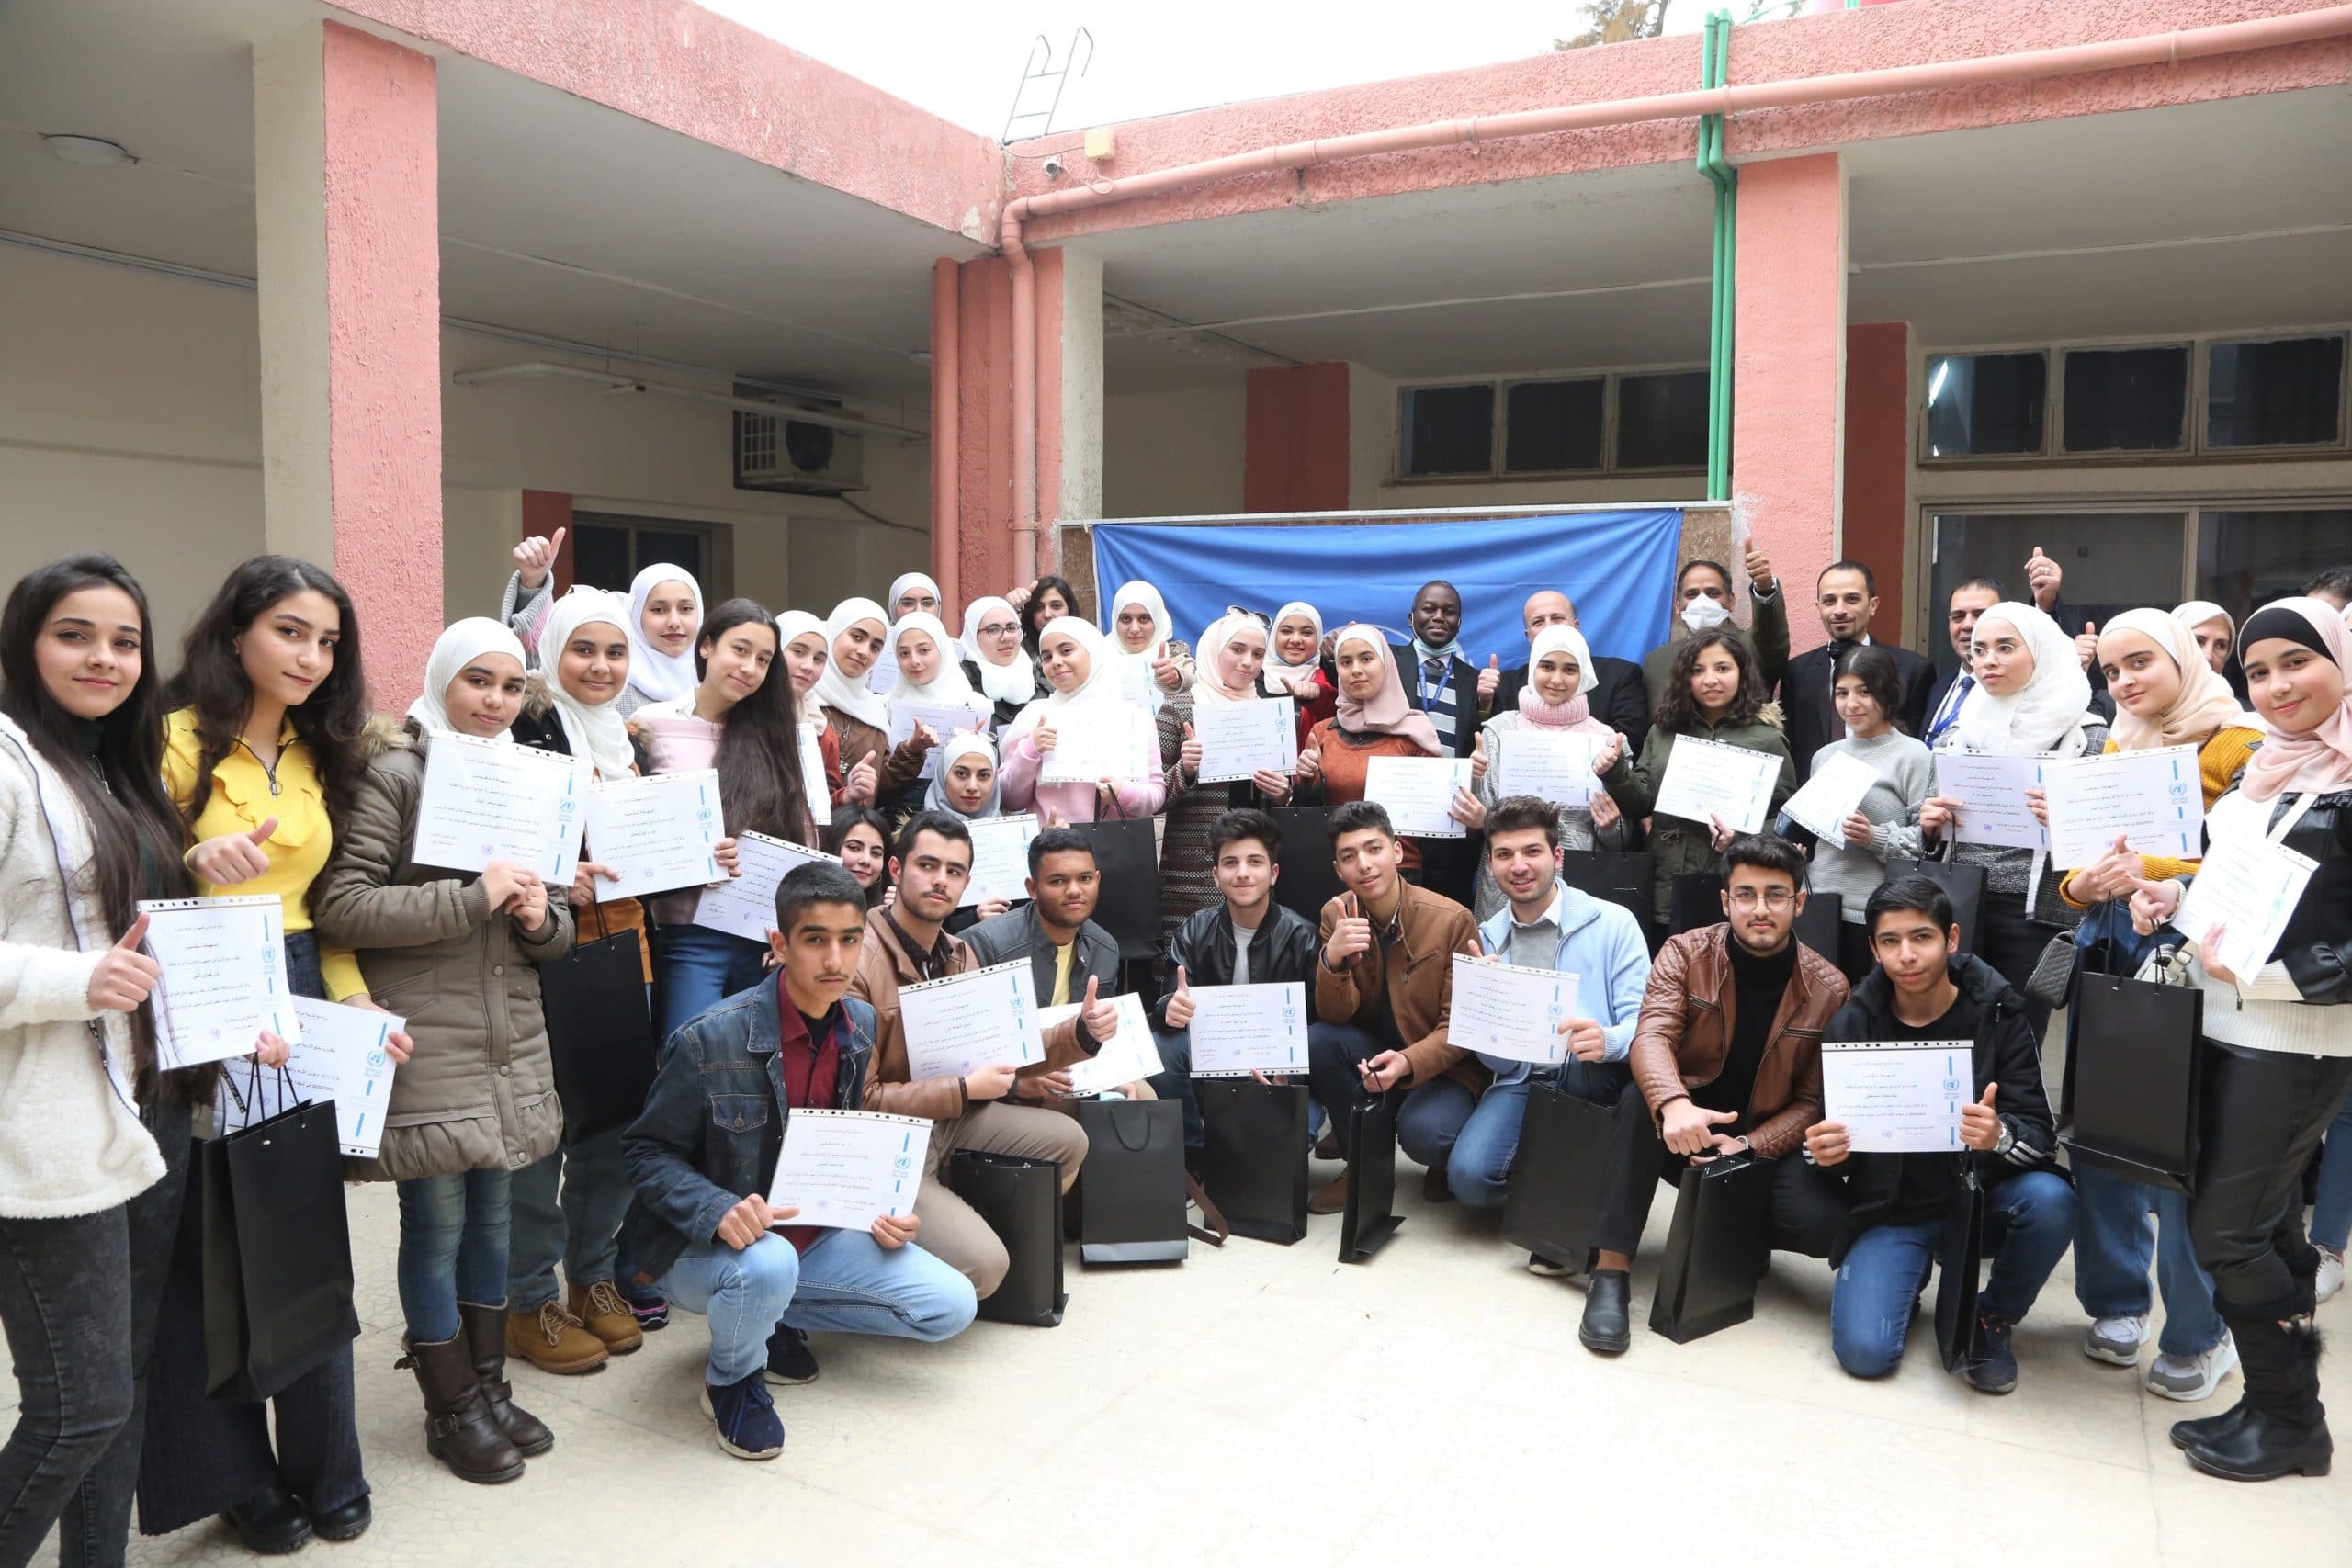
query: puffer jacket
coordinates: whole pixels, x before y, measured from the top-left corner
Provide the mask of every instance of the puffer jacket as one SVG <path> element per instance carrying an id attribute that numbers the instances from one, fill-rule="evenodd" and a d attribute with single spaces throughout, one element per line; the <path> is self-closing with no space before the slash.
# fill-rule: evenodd
<path id="1" fill-rule="evenodd" d="M 1664 782 L 1678 733 L 1653 724 L 1636 761 L 1622 750 L 1602 783 L 1626 819 L 1652 818 L 1646 846 L 1655 860 L 1654 899 L 1656 920 L 1662 928 L 1669 919 L 1673 881 L 1679 874 L 1715 871 L 1721 858 L 1713 846 L 1709 824 L 1655 813 L 1655 800 Z M 1778 704 L 1766 704 L 1755 720 L 1746 724 L 1702 723 L 1690 732 L 1692 736 L 1777 757 L 1781 766 L 1764 818 L 1765 832 L 1796 786 L 1796 770 L 1781 729 L 1781 717 Z"/>
<path id="2" fill-rule="evenodd" d="M 416 865 L 410 858 L 421 800 L 427 739 L 412 728 L 398 731 L 379 720 L 367 733 L 372 754 L 348 821 L 341 824 L 334 857 L 312 887 L 313 914 L 322 939 L 356 951 L 378 1004 L 406 1020 L 415 1055 L 396 1072 L 379 1158 L 347 1163 L 354 1180 L 405 1179 L 479 1168 L 519 1170 L 559 1145 L 561 1122 L 536 964 L 568 953 L 575 935 L 572 917 L 560 888 L 551 891 L 548 925 L 537 938 L 524 936 L 508 917 L 492 913 L 477 874 Z"/>

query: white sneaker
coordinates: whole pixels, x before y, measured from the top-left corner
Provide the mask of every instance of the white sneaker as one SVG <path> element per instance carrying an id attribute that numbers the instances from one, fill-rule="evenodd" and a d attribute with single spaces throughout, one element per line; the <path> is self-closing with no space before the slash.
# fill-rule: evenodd
<path id="1" fill-rule="evenodd" d="M 2225 1333 L 2221 1341 L 2205 1352 L 2187 1359 L 2160 1354 L 2152 1363 L 2145 1382 L 2149 1393 L 2181 1402 L 2201 1401 L 2211 1396 L 2239 1359 L 2233 1337 Z"/>
<path id="2" fill-rule="evenodd" d="M 2315 1280 L 2315 1301 L 2323 1303 L 2342 1291 L 2346 1279 L 2346 1258 L 2344 1253 L 2322 1247 Z"/>
<path id="3" fill-rule="evenodd" d="M 2095 1320 L 2086 1333 L 2083 1348 L 2086 1358 L 2110 1365 L 2136 1367 L 2148 1337 L 2149 1314 L 2105 1317 Z"/>

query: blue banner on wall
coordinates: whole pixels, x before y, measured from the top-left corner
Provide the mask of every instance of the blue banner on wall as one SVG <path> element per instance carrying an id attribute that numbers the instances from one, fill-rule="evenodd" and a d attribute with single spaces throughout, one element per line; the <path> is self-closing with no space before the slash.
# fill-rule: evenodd
<path id="1" fill-rule="evenodd" d="M 1574 600 L 1582 631 L 1595 653 L 1637 660 L 1665 637 L 1683 519 L 1679 509 L 1632 509 L 1482 520 L 1293 525 L 1099 524 L 1091 529 L 1097 581 L 1104 596 L 1097 619 L 1107 631 L 1114 610 L 1108 598 L 1127 581 L 1145 580 L 1161 590 L 1180 638 L 1192 643 L 1230 604 L 1272 615 L 1293 599 L 1316 604 L 1329 632 L 1351 620 L 1374 622 L 1409 637 L 1408 611 L 1414 592 L 1433 578 L 1454 583 L 1464 601 L 1461 649 L 1480 669 L 1493 653 L 1507 669 L 1527 660 L 1521 606 L 1532 592 L 1555 588 Z"/>

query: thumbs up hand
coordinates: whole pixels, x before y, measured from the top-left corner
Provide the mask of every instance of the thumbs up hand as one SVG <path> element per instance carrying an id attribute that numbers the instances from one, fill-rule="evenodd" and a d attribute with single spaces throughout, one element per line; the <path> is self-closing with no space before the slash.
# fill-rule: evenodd
<path id="1" fill-rule="evenodd" d="M 850 771 L 844 782 L 843 797 L 845 801 L 871 805 L 878 782 L 878 774 L 875 765 L 876 752 L 870 750 Z"/>
<path id="2" fill-rule="evenodd" d="M 1471 758 L 1473 781 L 1478 781 L 1483 779 L 1489 766 L 1489 760 L 1487 750 L 1484 733 L 1482 729 L 1476 738 Z"/>
<path id="3" fill-rule="evenodd" d="M 1987 1086 L 1980 1100 L 1962 1107 L 1961 1118 L 1961 1136 L 1964 1146 L 1982 1152 L 1990 1152 L 1997 1145 L 2003 1131 L 2002 1122 L 1994 1107 L 1998 1089 L 1997 1082 Z"/>
<path id="4" fill-rule="evenodd" d="M 85 987 L 85 998 L 94 1010 L 125 1012 L 134 1011 L 147 998 L 160 976 L 160 964 L 140 950 L 149 927 L 149 917 L 141 913 L 118 942 L 100 954 Z"/>
<path id="5" fill-rule="evenodd" d="M 1118 1032 L 1118 1010 L 1114 1000 L 1099 997 L 1099 980 L 1090 976 L 1081 1008 L 1080 1021 L 1087 1033 L 1098 1045 L 1113 1039 Z"/>
<path id="6" fill-rule="evenodd" d="M 1196 1010 L 1190 991 L 1186 967 L 1181 964 L 1177 968 L 1176 989 L 1167 1000 L 1164 1010 L 1165 1022 L 1171 1029 L 1187 1028 Z"/>
<path id="7" fill-rule="evenodd" d="M 217 886 L 234 886 L 268 873 L 270 863 L 265 846 L 278 826 L 278 818 L 273 815 L 253 829 L 224 834 L 199 842 L 187 856 L 187 866 L 206 883 Z"/>
<path id="8" fill-rule="evenodd" d="M 2082 668 L 2087 672 L 2096 661 L 2098 638 L 2095 623 L 2086 620 L 2083 633 L 2075 639 L 2075 651 Z"/>
<path id="9" fill-rule="evenodd" d="M 2058 601 L 2063 582 L 2063 570 L 2057 561 L 2046 556 L 2038 545 L 2025 566 L 2025 573 L 2033 604 L 2047 613 Z"/>
<path id="10" fill-rule="evenodd" d="M 1182 726 L 1183 739 L 1180 749 L 1179 763 L 1183 775 L 1188 780 L 1197 780 L 1204 751 L 1203 746 L 1198 739 L 1193 726 L 1188 722 Z"/>
<path id="11" fill-rule="evenodd" d="M 512 552 L 522 589 L 526 594 L 534 592 L 546 581 L 558 558 L 568 529 L 560 526 L 551 536 L 532 536 L 515 546 Z"/>
<path id="12" fill-rule="evenodd" d="M 1496 695 L 1501 677 L 1498 656 L 1490 654 L 1488 666 L 1478 673 L 1477 691 L 1481 708 L 1490 708 Z"/>

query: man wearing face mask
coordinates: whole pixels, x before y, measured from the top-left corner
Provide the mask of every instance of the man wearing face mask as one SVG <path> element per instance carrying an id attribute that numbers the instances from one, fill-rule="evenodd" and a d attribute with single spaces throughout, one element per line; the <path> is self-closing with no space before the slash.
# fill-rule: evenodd
<path id="1" fill-rule="evenodd" d="M 1728 570 L 1713 560 L 1694 559 L 1686 563 L 1678 575 L 1674 599 L 1679 625 L 1672 639 L 1645 654 L 1642 666 L 1649 707 L 1657 709 L 1668 687 L 1677 646 L 1684 637 L 1714 628 L 1732 619 L 1733 588 Z M 1766 554 L 1753 538 L 1747 545 L 1744 563 L 1751 580 L 1752 623 L 1747 633 L 1758 653 L 1760 677 L 1768 690 L 1778 685 L 1788 665 L 1790 640 L 1786 606 Z"/>
<path id="2" fill-rule="evenodd" d="M 1637 751 L 1649 728 L 1648 703 L 1640 668 L 1629 660 L 1596 654 L 1591 659 L 1593 687 L 1586 695 L 1590 712 L 1624 737 L 1628 750 Z M 1574 602 L 1564 592 L 1545 589 L 1530 596 L 1522 607 L 1522 622 L 1531 647 L 1544 626 L 1557 624 L 1581 629 Z M 1529 680 L 1529 666 L 1524 663 L 1502 672 L 1490 713 L 1516 713 L 1519 694 Z"/>

